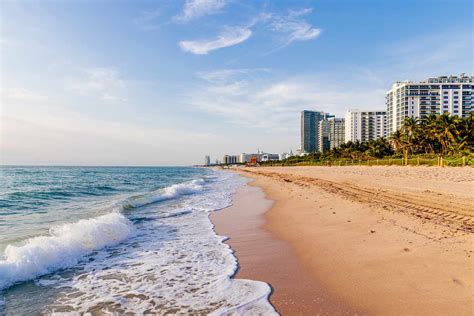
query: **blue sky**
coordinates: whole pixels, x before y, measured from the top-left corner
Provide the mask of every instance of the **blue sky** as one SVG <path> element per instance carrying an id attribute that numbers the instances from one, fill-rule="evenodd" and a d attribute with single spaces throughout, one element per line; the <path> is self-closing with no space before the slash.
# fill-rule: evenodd
<path id="1" fill-rule="evenodd" d="M 160 1 L 1 1 L 1 161 L 5 164 L 128 165 L 177 165 L 201 163 L 205 153 L 216 159 L 227 153 L 254 152 L 257 148 L 278 153 L 299 148 L 299 112 L 304 109 L 324 110 L 342 117 L 348 108 L 384 109 L 384 95 L 394 81 L 423 79 L 432 76 L 466 73 L 473 75 L 473 10 L 471 1 L 372 0 L 264 1 L 220 0 L 164 0 Z"/>

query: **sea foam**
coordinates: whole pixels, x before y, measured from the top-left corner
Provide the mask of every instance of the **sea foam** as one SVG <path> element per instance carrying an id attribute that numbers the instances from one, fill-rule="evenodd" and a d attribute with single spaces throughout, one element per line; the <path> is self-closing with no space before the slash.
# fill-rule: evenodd
<path id="1" fill-rule="evenodd" d="M 188 182 L 177 184 L 172 185 L 163 189 L 158 190 L 154 192 L 136 196 L 131 197 L 124 201 L 122 207 L 125 209 L 135 208 L 166 200 L 177 198 L 181 196 L 200 192 L 204 189 L 203 184 L 206 182 L 202 179 L 197 179 Z"/>
<path id="2" fill-rule="evenodd" d="M 119 212 L 114 212 L 94 218 L 79 220 L 78 222 L 65 224 L 51 228 L 48 236 L 41 236 L 30 238 L 21 246 L 8 245 L 5 250 L 4 260 L 0 260 L 0 289 L 6 288 L 16 283 L 33 279 L 39 276 L 58 270 L 74 266 L 83 256 L 103 247 L 116 244 L 127 238 L 132 231 L 131 222 Z"/>
<path id="3" fill-rule="evenodd" d="M 177 184 L 146 194 L 131 197 L 122 202 L 120 206 L 114 212 L 94 218 L 84 219 L 74 223 L 70 223 L 50 228 L 49 236 L 41 236 L 30 238 L 21 246 L 8 245 L 5 250 L 4 260 L 0 260 L 0 290 L 8 287 L 16 283 L 31 280 L 42 275 L 50 273 L 56 270 L 72 267 L 84 256 L 96 250 L 119 243 L 127 238 L 133 230 L 132 224 L 120 211 L 125 209 L 127 210 L 174 198 L 199 192 L 203 190 L 205 181 L 201 178 L 183 183 Z"/>

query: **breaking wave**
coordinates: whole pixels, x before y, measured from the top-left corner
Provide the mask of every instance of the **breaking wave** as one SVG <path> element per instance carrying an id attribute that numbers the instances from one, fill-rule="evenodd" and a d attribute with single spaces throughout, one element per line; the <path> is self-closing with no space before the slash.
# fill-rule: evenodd
<path id="1" fill-rule="evenodd" d="M 50 228 L 49 235 L 30 238 L 25 241 L 23 245 L 19 246 L 8 245 L 0 262 L 0 290 L 7 288 L 17 283 L 35 279 L 40 276 L 62 269 L 73 267 L 85 256 L 104 247 L 116 245 L 129 237 L 133 231 L 133 223 L 120 212 L 123 210 L 127 210 L 174 198 L 203 191 L 205 180 L 199 179 L 174 185 L 146 194 L 131 197 L 122 202 L 119 208 L 105 215 L 92 218 L 80 220 L 74 223 L 68 223 Z"/>

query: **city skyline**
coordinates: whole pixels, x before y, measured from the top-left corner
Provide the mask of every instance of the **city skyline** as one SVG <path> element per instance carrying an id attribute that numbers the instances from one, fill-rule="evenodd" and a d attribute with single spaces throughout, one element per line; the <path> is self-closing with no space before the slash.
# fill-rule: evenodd
<path id="1" fill-rule="evenodd" d="M 258 146 L 276 154 L 297 149 L 300 143 L 298 116 L 301 110 L 323 111 L 342 118 L 347 109 L 385 110 L 385 96 L 394 82 L 407 80 L 418 81 L 442 75 L 473 74 L 471 10 L 458 8 L 473 5 L 468 1 L 433 1 L 428 7 L 425 1 L 378 2 L 286 1 L 280 3 L 218 0 L 188 1 L 124 2 L 112 7 L 103 2 L 2 2 L 1 25 L 1 162 L 5 164 L 86 165 L 189 165 L 201 162 L 204 155 L 220 157 L 227 152 L 253 152 Z M 437 22 L 451 19 L 449 26 Z M 373 28 L 383 22 L 384 29 Z M 418 15 L 419 8 L 425 11 L 425 15 Z"/>

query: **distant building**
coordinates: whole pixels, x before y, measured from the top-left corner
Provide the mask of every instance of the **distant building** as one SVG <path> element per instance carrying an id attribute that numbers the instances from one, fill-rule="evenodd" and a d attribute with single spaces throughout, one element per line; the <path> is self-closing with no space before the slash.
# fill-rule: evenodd
<path id="1" fill-rule="evenodd" d="M 320 144 L 320 132 L 321 128 L 320 126 L 322 121 L 326 120 L 332 116 L 330 114 L 318 111 L 309 111 L 305 110 L 301 112 L 301 150 L 306 153 L 317 152 L 321 151 Z"/>
<path id="2" fill-rule="evenodd" d="M 280 155 L 276 154 L 265 153 L 261 155 L 261 160 L 259 160 L 263 162 L 272 161 L 277 161 L 279 160 L 279 156 Z"/>
<path id="3" fill-rule="evenodd" d="M 247 157 L 247 154 L 245 153 L 241 153 L 238 158 L 238 162 L 241 163 L 247 163 L 249 161 Z"/>
<path id="4" fill-rule="evenodd" d="M 442 76 L 435 78 L 431 78 L 418 82 L 396 82 L 386 94 L 387 118 L 387 123 L 388 135 L 399 129 L 402 125 L 405 117 L 420 118 L 424 118 L 432 114 L 438 115 L 445 113 L 462 117 L 466 117 L 474 111 L 473 92 L 473 87 L 474 77 L 461 74 L 461 76 Z"/>
<path id="5" fill-rule="evenodd" d="M 236 164 L 238 161 L 238 156 L 234 155 L 224 155 L 222 160 L 222 164 L 226 165 L 231 164 Z"/>
<path id="6" fill-rule="evenodd" d="M 347 111 L 345 119 L 345 142 L 352 141 L 368 142 L 386 136 L 386 111 L 360 111 L 356 109 Z"/>
<path id="7" fill-rule="evenodd" d="M 279 160 L 282 160 L 287 159 L 295 155 L 293 153 L 291 149 L 289 153 L 283 153 L 279 155 Z"/>
<path id="8" fill-rule="evenodd" d="M 210 156 L 208 155 L 206 155 L 204 160 L 204 164 L 205 166 L 209 166 L 210 164 Z"/>

